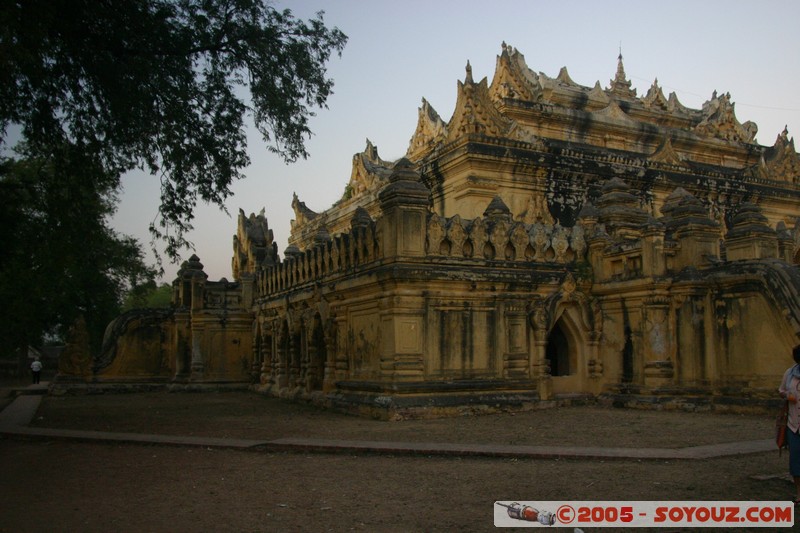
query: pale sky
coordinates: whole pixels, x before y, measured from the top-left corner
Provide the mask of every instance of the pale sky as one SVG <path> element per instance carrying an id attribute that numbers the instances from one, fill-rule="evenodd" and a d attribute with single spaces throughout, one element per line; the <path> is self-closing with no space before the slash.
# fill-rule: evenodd
<path id="1" fill-rule="evenodd" d="M 642 97 L 656 77 L 666 96 L 674 91 L 683 105 L 697 110 L 715 91 L 731 94 L 739 122 L 754 121 L 759 127 L 757 142 L 770 147 L 784 127 L 800 141 L 800 1 L 691 0 L 662 2 L 602 1 L 442 1 L 295 0 L 274 2 L 279 9 L 290 8 L 297 17 L 306 19 L 324 9 L 326 25 L 339 27 L 350 38 L 341 57 L 331 59 L 327 73 L 335 80 L 334 94 L 310 124 L 314 135 L 306 144 L 311 157 L 288 166 L 266 150 L 258 134 L 250 136 L 251 165 L 246 178 L 233 185 L 234 196 L 226 203 L 230 216 L 211 206 L 202 205 L 196 210 L 195 230 L 189 235 L 210 279 L 232 278 L 230 263 L 238 210 L 257 213 L 264 207 L 282 257 L 287 244 L 293 191 L 311 209 L 322 212 L 340 198 L 350 177 L 352 155 L 363 151 L 368 137 L 386 161 L 403 157 L 417 123 L 417 110 L 424 96 L 446 122 L 454 111 L 457 81 L 464 79 L 467 59 L 471 63 L 475 80 L 492 77 L 502 41 L 522 52 L 530 69 L 554 77 L 564 65 L 575 82 L 591 88 L 597 80 L 605 89 L 614 76 L 621 45 L 626 74 Z M 124 180 L 124 193 L 113 225 L 119 232 L 137 237 L 149 249 L 148 224 L 156 217 L 159 193 L 158 179 L 133 173 Z M 164 281 L 172 281 L 179 266 L 167 263 Z"/>

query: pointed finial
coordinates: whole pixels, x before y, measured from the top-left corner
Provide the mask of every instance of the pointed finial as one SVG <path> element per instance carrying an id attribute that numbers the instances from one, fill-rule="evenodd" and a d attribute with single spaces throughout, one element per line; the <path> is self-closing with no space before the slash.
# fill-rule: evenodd
<path id="1" fill-rule="evenodd" d="M 620 53 L 618 57 L 618 65 L 616 75 L 616 81 L 626 82 L 626 75 L 624 69 L 623 61 L 623 57 L 620 49 Z"/>
<path id="2" fill-rule="evenodd" d="M 466 66 L 466 75 L 465 82 L 469 83 L 473 83 L 472 70 L 471 64 L 470 63 L 468 59 Z"/>

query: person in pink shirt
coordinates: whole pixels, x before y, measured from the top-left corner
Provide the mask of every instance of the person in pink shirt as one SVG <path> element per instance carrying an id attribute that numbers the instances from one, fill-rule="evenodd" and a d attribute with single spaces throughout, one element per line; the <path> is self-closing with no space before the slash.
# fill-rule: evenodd
<path id="1" fill-rule="evenodd" d="M 795 505 L 800 504 L 800 436 L 797 431 L 800 427 L 800 344 L 793 348 L 792 354 L 795 364 L 786 370 L 779 388 L 780 395 L 788 401 L 788 413 L 786 437 L 789 450 L 789 469 L 796 488 Z"/>

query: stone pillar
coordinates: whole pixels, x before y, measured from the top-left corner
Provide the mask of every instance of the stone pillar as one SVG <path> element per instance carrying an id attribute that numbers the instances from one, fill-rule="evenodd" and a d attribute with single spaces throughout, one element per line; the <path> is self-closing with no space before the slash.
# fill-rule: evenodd
<path id="1" fill-rule="evenodd" d="M 784 222 L 780 221 L 776 226 L 776 230 L 778 246 L 778 257 L 789 264 L 793 264 L 794 248 L 794 240 L 791 234 L 788 230 Z"/>
<path id="2" fill-rule="evenodd" d="M 644 358 L 644 386 L 651 388 L 659 388 L 673 384 L 674 378 L 674 363 L 671 358 L 673 333 L 669 328 L 670 301 L 668 296 L 655 296 L 645 300 L 642 328 L 643 332 L 643 339 L 642 346 Z"/>
<path id="3" fill-rule="evenodd" d="M 347 351 L 347 320 L 346 316 L 337 316 L 334 320 L 333 326 L 335 329 L 335 373 L 334 377 L 337 381 L 346 379 L 349 371 L 349 363 Z"/>
<path id="4" fill-rule="evenodd" d="M 191 364 L 190 377 L 191 381 L 203 380 L 205 371 L 205 364 L 203 350 L 203 345 L 205 326 L 202 320 L 204 305 L 204 294 L 205 284 L 208 276 L 204 273 L 202 264 L 197 256 L 193 255 L 188 262 L 188 267 L 183 276 L 190 280 L 191 347 Z"/>
<path id="5" fill-rule="evenodd" d="M 506 352 L 504 357 L 505 363 L 504 378 L 517 379 L 531 377 L 528 346 L 526 316 L 524 304 L 514 302 L 508 304 L 505 308 L 504 330 L 506 334 Z"/>
<path id="6" fill-rule="evenodd" d="M 198 381 L 203 379 L 205 367 L 202 349 L 202 343 L 203 331 L 200 326 L 193 324 L 192 325 L 192 345 L 191 368 L 190 381 Z"/>
<path id="7" fill-rule="evenodd" d="M 266 321 L 262 324 L 261 333 L 261 342 L 262 362 L 260 372 L 259 382 L 263 385 L 270 383 L 272 379 L 272 374 L 274 354 L 274 324 Z"/>
<path id="8" fill-rule="evenodd" d="M 335 384 L 337 379 L 336 372 L 337 351 L 336 340 L 336 320 L 332 317 L 325 321 L 323 326 L 324 340 L 326 351 L 326 359 L 324 365 L 324 370 L 322 384 L 323 392 L 328 393 L 335 389 Z"/>
<path id="9" fill-rule="evenodd" d="M 250 367 L 250 372 L 253 382 L 258 383 L 260 380 L 260 376 L 262 365 L 262 347 L 263 337 L 261 333 L 262 327 L 257 316 L 252 325 L 252 345 L 251 347 L 252 359 Z"/>
<path id="10" fill-rule="evenodd" d="M 297 381 L 297 385 L 302 389 L 306 391 L 310 391 L 314 376 L 313 375 L 314 371 L 312 362 L 317 353 L 313 341 L 312 330 L 313 332 L 313 320 L 309 319 L 306 312 L 306 317 L 303 322 L 300 333 L 300 341 L 299 356 L 300 367 Z"/>
<path id="11" fill-rule="evenodd" d="M 288 386 L 292 391 L 299 386 L 300 378 L 300 357 L 301 353 L 300 340 L 300 329 L 296 331 L 290 331 L 288 347 Z"/>
<path id="12" fill-rule="evenodd" d="M 605 254 L 605 250 L 610 241 L 609 236 L 598 227 L 587 239 L 588 245 L 588 260 L 591 267 L 594 282 L 601 282 L 607 280 L 611 275 L 610 269 L 606 268 L 604 258 Z"/>
<path id="13" fill-rule="evenodd" d="M 725 243 L 728 262 L 742 259 L 757 259 L 778 257 L 778 237 L 776 231 L 768 226 L 768 221 L 757 205 L 747 202 L 740 204 L 739 211 L 733 219 L 731 230 L 726 234 Z"/>
<path id="14" fill-rule="evenodd" d="M 174 351 L 176 359 L 174 380 L 180 382 L 188 380 L 191 369 L 191 352 L 192 348 L 191 323 L 191 315 L 185 308 L 175 312 L 175 342 Z"/>
<path id="15" fill-rule="evenodd" d="M 646 227 L 643 233 L 642 252 L 642 271 L 651 277 L 660 277 L 665 275 L 666 271 L 666 262 L 664 252 L 664 244 L 665 230 L 663 225 L 652 224 Z"/>
<path id="16" fill-rule="evenodd" d="M 378 231 L 383 257 L 399 259 L 404 257 L 413 258 L 425 256 L 427 216 L 430 204 L 430 191 L 420 180 L 419 174 L 413 170 L 412 163 L 403 157 L 395 166 L 389 178 L 389 183 L 379 194 L 379 202 L 383 213 L 378 222 Z"/>
<path id="17" fill-rule="evenodd" d="M 552 386 L 550 372 L 546 357 L 547 335 L 547 314 L 543 306 L 535 304 L 530 315 L 530 321 L 532 328 L 532 335 L 529 349 L 530 367 L 530 375 L 537 383 L 537 389 L 542 400 L 549 400 L 552 396 Z"/>
<path id="18" fill-rule="evenodd" d="M 418 311 L 424 307 L 424 303 L 420 298 L 410 297 L 392 297 L 384 298 L 381 303 L 381 326 L 380 371 L 381 379 L 385 381 L 420 381 L 424 379 L 423 344 L 424 338 L 422 313 Z"/>
<path id="19" fill-rule="evenodd" d="M 720 368 L 720 362 L 724 362 L 725 355 L 729 353 L 727 325 L 727 306 L 725 301 L 715 298 L 713 294 L 707 294 L 704 299 L 702 305 L 706 334 L 704 378 L 713 391 L 722 386 L 727 378 L 727 368 Z"/>
<path id="20" fill-rule="evenodd" d="M 665 222 L 665 227 L 679 244 L 676 255 L 673 261 L 673 269 L 678 270 L 688 266 L 697 267 L 707 267 L 720 256 L 719 239 L 719 224 L 710 218 L 701 201 L 683 189 L 678 187 L 667 199 L 661 209 Z"/>
<path id="21" fill-rule="evenodd" d="M 279 325 L 276 343 L 277 358 L 276 367 L 274 374 L 276 384 L 279 390 L 288 387 L 288 364 L 289 352 L 288 348 L 291 336 L 287 328 L 283 325 Z"/>
<path id="22" fill-rule="evenodd" d="M 253 307 L 254 297 L 254 292 L 256 280 L 255 275 L 251 273 L 242 273 L 239 281 L 241 285 L 241 293 L 242 301 L 241 306 L 245 309 L 250 309 Z"/>
<path id="23" fill-rule="evenodd" d="M 426 256 L 426 242 L 427 220 L 430 204 L 430 191 L 421 181 L 411 162 L 404 158 L 395 165 L 387 186 L 380 191 L 379 200 L 382 214 L 377 223 L 377 231 L 382 257 L 390 261 L 413 261 Z M 419 311 L 424 304 L 415 298 L 388 297 L 382 301 L 380 323 L 381 332 L 380 363 L 380 376 L 383 381 L 412 381 L 424 379 L 422 316 Z"/>

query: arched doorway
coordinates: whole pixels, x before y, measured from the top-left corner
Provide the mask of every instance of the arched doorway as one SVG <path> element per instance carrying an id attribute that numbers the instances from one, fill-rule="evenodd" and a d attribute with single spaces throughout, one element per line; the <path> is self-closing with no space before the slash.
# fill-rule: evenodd
<path id="1" fill-rule="evenodd" d="M 624 335 L 625 341 L 622 354 L 622 383 L 632 383 L 634 380 L 634 356 L 632 336 L 632 332 L 630 327 L 626 325 L 624 329 Z"/>
<path id="2" fill-rule="evenodd" d="M 566 313 L 558 319 L 548 335 L 545 353 L 550 369 L 552 388 L 553 394 L 583 393 L 584 381 L 582 357 L 581 335 Z"/>

